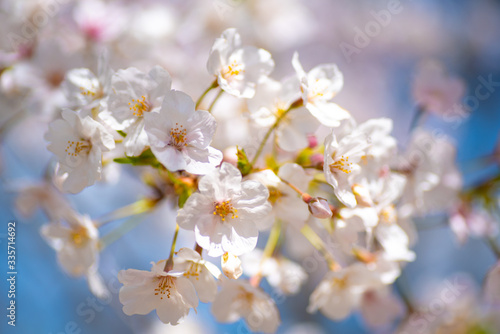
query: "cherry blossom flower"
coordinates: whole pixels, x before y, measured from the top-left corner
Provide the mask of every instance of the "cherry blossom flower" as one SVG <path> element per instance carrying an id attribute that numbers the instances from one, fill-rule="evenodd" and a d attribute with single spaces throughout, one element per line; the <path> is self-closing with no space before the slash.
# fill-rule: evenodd
<path id="1" fill-rule="evenodd" d="M 362 158 L 365 154 L 365 150 L 369 145 L 368 137 L 363 131 L 354 131 L 342 137 L 337 138 L 333 130 L 332 133 L 326 137 L 325 141 L 324 164 L 324 171 L 327 182 L 333 186 L 335 194 L 342 203 L 349 207 L 354 207 L 356 204 L 356 200 L 351 188 L 351 183 L 350 179 L 353 173 L 359 172 L 361 168 L 359 164 Z"/>
<path id="2" fill-rule="evenodd" d="M 368 270 L 364 264 L 360 263 L 356 263 L 337 272 L 333 271 L 328 272 L 320 283 L 311 295 L 309 304 L 307 311 L 311 313 L 315 312 L 319 310 L 327 317 L 334 320 L 340 320 L 345 318 L 356 308 L 360 305 L 361 299 L 363 294 L 367 289 L 378 286 L 380 282 L 374 274 Z"/>
<path id="3" fill-rule="evenodd" d="M 485 210 L 481 208 L 476 208 L 468 203 L 462 202 L 454 211 L 450 216 L 449 221 L 450 227 L 460 243 L 464 244 L 467 240 L 469 236 L 476 237 L 488 237 L 498 235 L 498 230 L 497 225 L 493 217 Z"/>
<path id="4" fill-rule="evenodd" d="M 316 131 L 320 124 L 304 107 L 301 107 L 287 112 L 293 103 L 300 99 L 300 84 L 296 77 L 291 77 L 280 82 L 268 79 L 258 85 L 255 96 L 247 102 L 250 113 L 250 117 L 258 126 L 265 127 L 272 127 L 280 117 L 281 119 L 275 131 L 278 146 L 284 150 L 291 152 L 305 148 L 309 146 L 308 136 Z"/>
<path id="5" fill-rule="evenodd" d="M 119 297 L 120 301 L 123 305 L 123 312 L 128 315 L 138 314 L 145 315 L 155 309 L 159 318 L 163 323 L 176 325 L 182 322 L 188 314 L 191 308 L 196 309 L 199 303 L 194 286 L 188 278 L 184 277 L 183 272 L 174 271 L 164 272 L 165 259 L 156 263 L 152 262 L 152 266 L 151 271 L 147 271 L 132 269 L 123 270 L 118 273 L 118 279 L 124 286 L 120 288 Z"/>
<path id="6" fill-rule="evenodd" d="M 268 51 L 251 46 L 242 46 L 240 36 L 234 27 L 226 30 L 222 33 L 221 37 L 217 38 L 211 50 L 207 65 L 208 71 L 211 74 L 217 76 L 217 81 L 220 87 L 229 94 L 242 98 L 251 98 L 254 96 L 257 83 L 261 82 L 266 76 L 270 74 L 274 67 L 274 62 L 271 55 Z"/>
<path id="7" fill-rule="evenodd" d="M 371 289 L 364 292 L 362 298 L 360 308 L 363 318 L 370 327 L 378 327 L 391 324 L 397 317 L 401 315 L 403 308 L 400 301 L 391 293 L 390 288 L 386 286 L 383 286 L 376 289 Z"/>
<path id="8" fill-rule="evenodd" d="M 55 221 L 64 220 L 69 217 L 72 217 L 73 211 L 69 204 L 59 191 L 57 191 L 52 185 L 45 183 L 38 184 L 34 184 L 26 185 L 18 189 L 18 195 L 15 202 L 16 209 L 25 217 L 33 216 L 37 208 L 41 208 L 51 221 Z"/>
<path id="9" fill-rule="evenodd" d="M 124 140 L 125 150 L 126 155 L 133 156 L 140 155 L 144 150 L 148 144 L 148 137 L 144 129 L 144 119 L 145 114 L 159 111 L 165 96 L 171 87 L 171 79 L 169 73 L 159 66 L 155 66 L 147 74 L 133 67 L 117 71 L 112 77 L 111 82 L 111 92 L 108 102 L 108 107 L 112 117 L 107 118 L 109 124 L 117 130 L 123 130 L 127 135 Z"/>
<path id="10" fill-rule="evenodd" d="M 463 114 L 464 112 L 461 100 L 465 93 L 465 84 L 463 80 L 448 75 L 442 65 L 433 61 L 429 61 L 421 64 L 413 83 L 412 92 L 414 99 L 420 107 L 427 111 L 442 115 L 448 116 L 455 113 Z"/>
<path id="11" fill-rule="evenodd" d="M 96 0 L 91 0 L 77 3 L 73 11 L 73 17 L 79 29 L 86 39 L 90 41 L 100 43 L 109 42 L 117 38 L 127 26 L 128 18 L 128 14 L 125 9 L 115 3 L 108 3 Z"/>
<path id="12" fill-rule="evenodd" d="M 185 170 L 190 173 L 203 175 L 214 169 L 222 161 L 222 153 L 209 146 L 216 129 L 216 120 L 209 112 L 201 110 L 195 111 L 194 101 L 187 94 L 177 91 L 170 91 L 165 95 L 165 99 L 158 113 L 148 113 L 145 117 L 145 129 L 150 143 L 151 149 L 158 160 L 170 171 Z"/>
<path id="13" fill-rule="evenodd" d="M 335 64 L 326 64 L 317 66 L 307 73 L 304 70 L 299 60 L 298 53 L 295 53 L 292 60 L 292 64 L 296 72 L 298 78 L 301 84 L 302 98 L 305 106 L 310 113 L 320 122 L 324 125 L 330 127 L 335 127 L 339 126 L 341 121 L 350 118 L 350 113 L 340 107 L 331 101 L 343 87 L 343 75 Z"/>
<path id="14" fill-rule="evenodd" d="M 49 126 L 49 130 L 45 137 L 50 143 L 47 148 L 58 157 L 59 161 L 58 176 L 63 177 L 62 187 L 64 191 L 72 193 L 77 193 L 81 191 L 86 187 L 92 185 L 101 178 L 102 164 L 102 152 L 112 150 L 115 146 L 114 140 L 111 134 L 107 132 L 104 126 L 89 117 L 82 118 L 77 114 L 70 110 L 66 109 L 62 111 L 62 119 L 55 120 Z"/>
<path id="15" fill-rule="evenodd" d="M 188 199 L 183 208 L 178 211 L 177 222 L 181 228 L 195 231 L 196 242 L 202 247 L 208 251 L 208 256 L 222 256 L 226 251 L 238 256 L 254 249 L 258 239 L 258 231 L 269 227 L 274 222 L 268 218 L 272 207 L 268 202 L 269 193 L 266 187 L 260 183 L 252 180 L 241 181 L 242 177 L 238 169 L 227 163 L 222 163 L 221 167 L 202 177 L 199 181 L 198 186 L 199 192 L 192 194 Z"/>
<path id="16" fill-rule="evenodd" d="M 78 109 L 81 108 L 90 111 L 94 108 L 102 107 L 105 99 L 111 91 L 111 85 L 112 71 L 109 67 L 109 61 L 108 56 L 104 51 L 99 58 L 97 75 L 87 68 L 79 68 L 73 69 L 67 72 L 64 80 L 61 85 L 67 99 L 70 107 Z"/>
<path id="17" fill-rule="evenodd" d="M 243 256 L 243 269 L 246 275 L 252 277 L 256 275 L 260 275 L 266 279 L 270 285 L 281 293 L 287 295 L 292 295 L 298 293 L 302 285 L 307 279 L 307 274 L 303 268 L 298 264 L 282 256 L 277 256 L 263 259 L 263 252 L 256 248 L 255 250 Z"/>
<path id="18" fill-rule="evenodd" d="M 213 301 L 217 292 L 217 285 L 214 274 L 218 277 L 217 273 L 218 269 L 211 263 L 205 261 L 198 252 L 188 248 L 181 248 L 176 254 L 173 270 L 175 271 L 182 272 L 184 277 L 186 277 L 192 283 L 195 288 L 200 301 L 206 303 Z"/>
<path id="19" fill-rule="evenodd" d="M 397 169 L 406 175 L 408 181 L 404 192 L 402 202 L 411 206 L 416 214 L 425 214 L 438 211 L 446 210 L 456 205 L 458 198 L 458 193 L 462 185 L 462 177 L 456 165 L 456 148 L 446 137 L 440 136 L 436 136 L 425 130 L 418 129 L 414 132 L 410 144 Z"/>
<path id="20" fill-rule="evenodd" d="M 222 283 L 222 288 L 212 305 L 211 310 L 217 321 L 227 323 L 234 322 L 241 318 L 244 318 L 250 330 L 266 333 L 274 333 L 281 322 L 279 312 L 273 300 L 266 294 L 261 289 L 253 287 L 249 282 L 241 280 L 224 280 Z"/>
<path id="21" fill-rule="evenodd" d="M 67 226 L 57 222 L 53 222 L 42 226 L 40 231 L 42 235 L 47 241 L 48 244 L 56 250 L 58 262 L 67 273 L 73 276 L 81 276 L 93 271 L 97 265 L 99 250 L 99 234 L 97 229 L 88 216 L 81 216 L 74 214 L 73 217 L 68 217 L 67 222 Z"/>
<path id="22" fill-rule="evenodd" d="M 288 185 L 281 181 L 281 178 L 289 182 L 301 190 L 306 191 L 309 186 L 309 182 L 312 180 L 312 176 L 308 175 L 301 166 L 293 163 L 287 163 L 280 167 L 277 176 L 272 170 L 265 170 L 251 174 L 248 178 L 258 181 L 266 186 L 270 192 L 269 201 L 272 206 L 270 218 L 273 222 L 278 219 L 287 224 L 292 224 L 298 228 L 302 227 L 311 214 L 307 211 L 307 206 L 303 201 L 300 195 Z"/>

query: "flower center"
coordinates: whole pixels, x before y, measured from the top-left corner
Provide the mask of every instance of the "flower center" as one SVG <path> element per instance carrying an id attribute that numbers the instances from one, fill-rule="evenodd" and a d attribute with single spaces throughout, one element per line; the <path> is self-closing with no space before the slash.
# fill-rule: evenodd
<path id="1" fill-rule="evenodd" d="M 80 87 L 80 93 L 84 96 L 90 97 L 95 100 L 96 99 L 100 98 L 103 96 L 103 92 L 102 91 L 99 87 L 95 87 L 93 84 L 92 87 L 89 89 L 83 88 L 85 87 Z"/>
<path id="2" fill-rule="evenodd" d="M 65 150 L 66 153 L 70 156 L 71 156 L 75 157 L 80 155 L 81 154 L 88 154 L 92 146 L 88 140 L 83 140 L 78 141 L 77 142 L 68 140 L 68 144 Z"/>
<path id="3" fill-rule="evenodd" d="M 230 65 L 225 66 L 221 72 L 222 76 L 223 77 L 227 80 L 233 77 L 245 72 L 244 67 L 242 64 L 237 63 L 237 62 L 238 61 L 234 60 L 233 61 Z"/>
<path id="4" fill-rule="evenodd" d="M 128 103 L 130 107 L 128 108 L 134 113 L 132 114 L 138 117 L 142 117 L 144 113 L 144 112 L 148 112 L 151 110 L 151 106 L 146 100 L 145 96 L 141 96 L 142 99 L 138 99 L 136 100 L 132 99 L 132 100 L 133 101 Z"/>
<path id="5" fill-rule="evenodd" d="M 236 300 L 238 300 L 241 302 L 245 302 L 249 304 L 252 304 L 254 300 L 255 297 L 254 294 L 248 291 L 242 287 L 241 288 L 240 286 L 239 291 L 236 297 Z"/>
<path id="6" fill-rule="evenodd" d="M 155 291 L 155 295 L 159 295 L 162 300 L 165 294 L 167 298 L 171 298 L 171 289 L 174 289 L 175 287 L 174 279 L 170 276 L 162 276 L 160 277 L 158 287 L 153 291 Z"/>
<path id="7" fill-rule="evenodd" d="M 86 229 L 82 227 L 82 228 L 79 229 L 75 231 L 71 232 L 70 237 L 71 235 L 71 239 L 76 246 L 78 247 L 82 247 L 89 239 L 89 237 Z"/>
<path id="8" fill-rule="evenodd" d="M 196 280 L 199 280 L 199 276 L 201 269 L 202 265 L 198 263 L 194 262 L 191 262 L 189 269 L 182 275 L 188 278 L 192 276 L 196 278 Z"/>
<path id="9" fill-rule="evenodd" d="M 389 225 L 395 223 L 397 220 L 397 214 L 396 210 L 393 205 L 389 205 L 381 210 L 380 215 L 380 222 L 384 224 L 388 224 Z"/>
<path id="10" fill-rule="evenodd" d="M 181 147 L 187 146 L 186 138 L 187 136 L 187 130 L 183 127 L 184 126 L 177 123 L 176 124 L 175 128 L 171 128 L 170 133 L 170 137 L 171 139 L 169 145 L 173 146 L 179 150 L 183 148 Z"/>
<path id="11" fill-rule="evenodd" d="M 336 286 L 340 289 L 345 289 L 347 286 L 347 277 L 345 276 L 341 278 L 339 278 L 337 277 L 332 279 L 332 285 Z"/>
<path id="12" fill-rule="evenodd" d="M 238 218 L 238 215 L 236 215 L 238 210 L 234 208 L 233 207 L 230 201 L 228 200 L 229 201 L 218 202 L 220 203 L 215 203 L 214 202 L 215 206 L 213 213 L 214 215 L 218 215 L 220 216 L 222 221 L 225 221 L 226 216 L 231 215 L 231 219 Z"/>
<path id="13" fill-rule="evenodd" d="M 325 98 L 325 93 L 328 87 L 328 85 L 327 81 L 318 79 L 309 87 L 308 94 L 308 100 L 309 102 L 313 102 L 317 99 L 321 99 Z"/>
<path id="14" fill-rule="evenodd" d="M 336 171 L 340 171 L 345 173 L 348 174 L 352 172 L 352 163 L 348 163 L 348 157 L 341 156 L 339 160 L 338 158 L 336 161 L 329 165 L 330 167 L 331 172 L 333 173 Z"/>
<path id="15" fill-rule="evenodd" d="M 268 188 L 269 192 L 269 196 L 268 200 L 273 204 L 275 204 L 280 198 L 284 196 L 285 195 L 281 192 L 275 187 L 270 187 Z"/>

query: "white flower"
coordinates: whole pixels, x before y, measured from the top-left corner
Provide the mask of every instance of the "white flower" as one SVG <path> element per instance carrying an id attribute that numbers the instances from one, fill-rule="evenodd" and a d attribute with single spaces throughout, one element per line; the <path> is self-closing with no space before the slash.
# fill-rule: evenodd
<path id="1" fill-rule="evenodd" d="M 99 43 L 111 42 L 121 34 L 125 28 L 128 28 L 129 19 L 128 14 L 121 5 L 114 3 L 109 3 L 93 0 L 88 0 L 84 2 L 78 2 L 74 8 L 73 15 L 75 22 L 88 41 Z"/>
<path id="2" fill-rule="evenodd" d="M 199 303 L 194 286 L 189 279 L 185 278 L 182 272 L 173 271 L 167 272 L 164 271 L 165 259 L 156 263 L 152 262 L 152 266 L 151 271 L 145 271 L 133 269 L 122 270 L 118 274 L 118 279 L 124 286 L 120 288 L 119 297 L 120 301 L 123 305 L 123 312 L 128 315 L 138 314 L 143 315 L 147 314 L 155 309 L 159 318 L 163 323 L 176 325 L 183 321 L 188 314 L 191 308 L 196 309 Z"/>
<path id="3" fill-rule="evenodd" d="M 42 226 L 40 232 L 50 246 L 56 250 L 58 262 L 67 273 L 73 276 L 81 276 L 96 270 L 99 252 L 98 243 L 99 232 L 88 216 L 79 216 L 75 214 L 67 219 L 68 227 L 59 223 L 53 222 Z"/>
<path id="4" fill-rule="evenodd" d="M 64 80 L 61 85 L 67 99 L 71 108 L 79 108 L 92 109 L 103 104 L 103 99 L 110 93 L 111 83 L 112 71 L 109 67 L 107 54 L 103 53 L 99 58 L 98 63 L 98 70 L 97 75 L 87 68 L 76 68 L 67 72 Z"/>
<path id="5" fill-rule="evenodd" d="M 325 126 L 332 127 L 336 127 L 340 125 L 340 121 L 347 119 L 351 117 L 349 113 L 334 103 L 330 102 L 334 97 L 343 87 L 343 75 L 339 70 L 335 64 L 330 64 L 318 65 L 307 73 L 303 69 L 299 59 L 298 53 L 295 53 L 292 60 L 292 64 L 301 83 L 302 98 L 305 106 L 314 117 Z"/>
<path id="6" fill-rule="evenodd" d="M 306 280 L 308 276 L 304 269 L 298 264 L 282 256 L 279 256 L 263 259 L 263 251 L 256 249 L 253 251 L 243 256 L 243 269 L 246 275 L 252 277 L 256 275 L 260 275 L 266 278 L 269 284 L 283 294 L 290 295 L 298 293 L 302 285 Z"/>
<path id="7" fill-rule="evenodd" d="M 461 102 L 466 88 L 465 83 L 461 79 L 449 76 L 445 71 L 441 64 L 431 61 L 420 64 L 417 74 L 413 83 L 412 92 L 414 98 L 420 107 L 427 111 L 447 116 L 456 113 L 463 114 L 464 112 Z"/>
<path id="8" fill-rule="evenodd" d="M 403 196 L 403 202 L 410 205 L 419 214 L 424 214 L 449 209 L 455 205 L 458 199 L 458 195 L 462 185 L 462 177 L 456 165 L 456 148 L 447 138 L 440 136 L 436 136 L 424 130 L 417 129 L 414 133 L 409 147 L 398 168 L 403 173 L 409 178 Z"/>
<path id="9" fill-rule="evenodd" d="M 398 299 L 391 293 L 390 288 L 386 286 L 368 290 L 363 294 L 360 309 L 364 319 L 369 326 L 375 327 L 387 325 L 391 324 L 402 312 L 403 308 Z"/>
<path id="10" fill-rule="evenodd" d="M 217 284 L 213 274 L 214 265 L 203 260 L 198 252 L 188 248 L 182 248 L 175 254 L 177 255 L 174 261 L 174 265 L 173 270 L 176 271 L 183 272 L 183 276 L 190 280 L 194 287 L 201 302 L 207 303 L 213 301 L 217 292 Z"/>
<path id="11" fill-rule="evenodd" d="M 102 152 L 112 150 L 115 146 L 114 139 L 101 124 L 89 117 L 82 118 L 77 114 L 70 110 L 66 109 L 62 111 L 62 119 L 55 120 L 49 126 L 49 130 L 45 137 L 50 143 L 47 148 L 59 158 L 59 164 L 58 175 L 64 178 L 62 186 L 64 191 L 72 193 L 77 193 L 81 191 L 86 187 L 92 185 L 101 178 L 102 164 Z"/>
<path id="12" fill-rule="evenodd" d="M 202 247 L 208 251 L 208 255 L 214 257 L 223 255 L 226 251 L 238 256 L 254 249 L 258 239 L 258 230 L 268 228 L 273 222 L 268 218 L 272 207 L 268 202 L 269 193 L 266 187 L 258 182 L 250 180 L 241 182 L 242 176 L 237 168 L 227 163 L 223 163 L 220 168 L 215 170 L 201 178 L 198 185 L 199 192 L 192 194 L 188 199 L 184 206 L 178 213 L 177 222 L 181 228 L 195 231 L 196 242 Z"/>
<path id="13" fill-rule="evenodd" d="M 184 170 L 193 174 L 205 174 L 214 169 L 222 161 L 222 153 L 209 146 L 216 129 L 216 120 L 209 112 L 201 110 L 195 111 L 194 101 L 187 94 L 177 91 L 171 91 L 166 94 L 161 108 L 158 113 L 148 113 L 145 117 L 145 128 L 152 151 L 158 160 L 170 171 Z"/>
<path id="14" fill-rule="evenodd" d="M 370 287 L 374 287 L 379 285 L 379 281 L 375 275 L 362 263 L 356 263 L 339 271 L 331 271 L 327 273 L 321 282 L 311 295 L 309 304 L 307 311 L 311 313 L 316 312 L 318 309 L 327 317 L 334 320 L 341 320 L 347 317 L 354 309 L 358 307 L 363 293 Z"/>
<path id="15" fill-rule="evenodd" d="M 281 321 L 277 307 L 272 299 L 260 289 L 252 286 L 246 281 L 238 280 L 224 280 L 222 283 L 222 288 L 212 305 L 211 309 L 217 321 L 227 323 L 234 322 L 243 317 L 251 330 L 266 333 L 274 333 L 277 329 Z"/>
<path id="16" fill-rule="evenodd" d="M 56 221 L 63 220 L 73 215 L 73 211 L 69 204 L 59 191 L 57 191 L 51 184 L 43 183 L 33 184 L 25 186 L 18 190 L 18 197 L 16 198 L 15 205 L 16 209 L 25 217 L 33 216 L 37 208 L 41 208 L 51 221 Z"/>
<path id="17" fill-rule="evenodd" d="M 115 129 L 124 131 L 127 135 L 124 140 L 125 150 L 126 155 L 132 156 L 136 156 L 140 155 L 148 144 L 148 137 L 144 129 L 144 115 L 153 112 L 157 112 L 160 108 L 166 94 L 171 88 L 171 79 L 169 73 L 159 66 L 155 66 L 147 74 L 133 67 L 118 71 L 112 76 L 111 83 L 111 87 L 112 91 L 109 97 L 108 106 L 110 112 L 114 119 L 108 120 Z"/>
<path id="18" fill-rule="evenodd" d="M 250 98 L 254 97 L 256 84 L 263 80 L 274 69 L 274 62 L 271 55 L 268 51 L 251 46 L 241 46 L 240 36 L 234 28 L 226 29 L 222 34 L 221 37 L 217 38 L 211 50 L 207 65 L 208 72 L 213 75 L 217 76 L 217 81 L 220 87 L 225 91 L 230 94 L 240 98 Z"/>
<path id="19" fill-rule="evenodd" d="M 289 111 L 284 117 L 283 115 L 291 106 L 295 102 L 301 98 L 300 93 L 300 84 L 296 77 L 291 77 L 280 82 L 268 79 L 258 85 L 255 96 L 247 102 L 250 113 L 250 117 L 258 126 L 265 127 L 272 127 L 281 116 L 281 120 L 275 131 L 277 142 L 280 148 L 286 151 L 293 152 L 307 147 L 309 145 L 307 135 L 315 132 L 321 124 L 303 107 Z"/>
<path id="20" fill-rule="evenodd" d="M 394 261 L 413 261 L 416 255 L 409 250 L 410 239 L 405 230 L 400 226 L 397 211 L 393 204 L 401 197 L 406 181 L 404 176 L 388 171 L 387 166 L 377 167 L 375 162 L 371 161 L 367 167 L 359 174 L 354 177 L 352 189 L 358 205 L 353 208 L 342 208 L 339 213 L 340 218 L 337 222 L 335 233 L 339 241 L 348 251 L 356 246 L 359 232 L 366 232 L 369 241 L 373 235 L 386 253 L 386 257 Z"/>
<path id="21" fill-rule="evenodd" d="M 221 258 L 221 265 L 223 273 L 229 278 L 232 279 L 237 279 L 242 275 L 243 271 L 241 265 L 241 261 L 238 257 L 233 254 L 227 253 L 226 251 Z"/>
<path id="22" fill-rule="evenodd" d="M 301 166 L 293 163 L 288 163 L 281 166 L 277 176 L 272 170 L 265 170 L 255 173 L 250 174 L 248 178 L 258 181 L 263 184 L 268 188 L 270 194 L 269 201 L 272 205 L 272 209 L 270 217 L 271 220 L 279 219 L 287 224 L 291 224 L 300 229 L 304 224 L 310 215 L 306 205 L 299 194 L 288 185 L 281 181 L 280 177 L 289 182 L 304 192 L 308 189 L 312 176 L 308 175 Z"/>
<path id="23" fill-rule="evenodd" d="M 369 144 L 369 138 L 363 131 L 354 131 L 338 139 L 334 130 L 325 140 L 324 165 L 324 171 L 327 182 L 333 186 L 335 194 L 342 203 L 349 207 L 353 207 L 357 204 L 355 197 L 351 190 L 352 182 L 350 181 L 351 173 L 358 172 L 361 168 L 359 164 Z"/>

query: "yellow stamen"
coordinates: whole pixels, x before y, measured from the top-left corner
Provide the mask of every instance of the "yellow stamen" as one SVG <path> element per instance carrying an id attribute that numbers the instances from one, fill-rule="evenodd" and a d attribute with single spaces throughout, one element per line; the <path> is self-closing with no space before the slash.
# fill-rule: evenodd
<path id="1" fill-rule="evenodd" d="M 155 295 L 159 295 L 162 300 L 164 295 L 166 295 L 168 299 L 169 298 L 171 297 L 171 289 L 175 289 L 175 285 L 173 277 L 169 276 L 161 276 L 159 280 L 159 282 L 158 287 L 153 291 L 155 291 Z"/>
<path id="2" fill-rule="evenodd" d="M 79 155 L 80 155 L 80 153 L 84 154 L 88 154 L 91 148 L 91 145 L 89 141 L 85 140 L 81 139 L 83 140 L 77 141 L 78 142 L 68 140 L 68 144 L 65 150 L 65 151 L 69 156 L 73 156 L 75 157 Z"/>
<path id="3" fill-rule="evenodd" d="M 221 72 L 222 75 L 226 80 L 232 78 L 230 77 L 236 76 L 240 74 L 245 72 L 244 67 L 242 64 L 238 64 L 234 59 L 233 62 L 229 65 L 225 66 Z"/>
<path id="4" fill-rule="evenodd" d="M 213 213 L 214 215 L 218 215 L 220 216 L 222 221 L 225 221 L 226 216 L 231 215 L 231 219 L 238 218 L 238 215 L 236 215 L 238 211 L 238 210 L 234 208 L 229 200 L 228 201 L 224 201 L 219 203 L 214 203 L 215 207 Z"/>
<path id="5" fill-rule="evenodd" d="M 187 146 L 186 138 L 187 134 L 187 131 L 183 126 L 176 123 L 175 128 L 171 128 L 170 133 L 171 140 L 170 145 L 176 147 L 177 149 L 181 149 L 182 147 Z"/>
<path id="6" fill-rule="evenodd" d="M 132 102 L 129 102 L 129 109 L 134 112 L 132 114 L 138 117 L 142 117 L 144 113 L 144 112 L 148 112 L 152 109 L 151 108 L 150 104 L 146 101 L 146 97 L 145 96 L 141 96 L 142 99 L 138 99 L 136 100 L 132 99 Z"/>
<path id="7" fill-rule="evenodd" d="M 352 171 L 352 163 L 349 163 L 348 161 L 348 157 L 341 156 L 341 158 L 336 160 L 334 163 L 330 164 L 330 169 L 333 174 L 335 171 L 336 170 L 341 171 L 347 174 L 351 173 Z"/>

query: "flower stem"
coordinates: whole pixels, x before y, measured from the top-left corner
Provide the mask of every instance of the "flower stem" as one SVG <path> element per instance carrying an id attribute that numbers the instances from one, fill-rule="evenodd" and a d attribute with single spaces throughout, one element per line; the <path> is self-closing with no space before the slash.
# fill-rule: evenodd
<path id="1" fill-rule="evenodd" d="M 214 80 L 212 84 L 206 89 L 198 99 L 196 102 L 195 107 L 196 111 L 203 100 L 204 98 L 207 94 L 209 92 L 213 89 L 219 86 L 217 80 Z"/>
<path id="2" fill-rule="evenodd" d="M 260 144 L 256 153 L 254 157 L 251 162 L 251 165 L 254 165 L 261 153 L 267 141 L 271 134 L 278 126 L 282 120 L 290 111 L 303 105 L 303 103 L 302 99 L 300 99 L 295 102 L 285 111 L 277 118 L 275 122 L 268 130 Z"/>
<path id="3" fill-rule="evenodd" d="M 165 273 L 166 272 L 169 272 L 173 267 L 173 258 L 175 251 L 176 244 L 179 230 L 179 226 L 180 225 L 176 224 L 176 228 L 174 234 L 171 248 L 169 257 L 164 268 Z"/>
<path id="4" fill-rule="evenodd" d="M 280 180 L 284 183 L 286 184 L 295 191 L 299 194 L 301 195 L 305 194 L 302 191 L 295 186 L 289 182 L 280 177 Z"/>
<path id="5" fill-rule="evenodd" d="M 340 266 L 326 248 L 326 247 L 323 241 L 309 225 L 304 225 L 300 231 L 313 246 L 322 254 L 331 270 L 335 271 L 340 269 Z"/>
<path id="6" fill-rule="evenodd" d="M 208 108 L 207 112 L 211 113 L 213 108 L 217 101 L 223 93 L 224 91 L 221 89 L 212 102 Z"/>
<path id="7" fill-rule="evenodd" d="M 274 224 L 267 241 L 259 267 L 259 271 L 250 279 L 250 283 L 255 287 L 259 285 L 262 278 L 261 270 L 263 265 L 267 259 L 271 258 L 275 250 L 279 240 L 281 231 L 281 224 L 279 220 Z"/>
<path id="8" fill-rule="evenodd" d="M 132 216 L 140 214 L 148 211 L 155 207 L 157 201 L 152 199 L 145 198 L 125 206 L 105 215 L 99 219 L 95 220 L 96 226 L 99 227 L 104 225 L 112 221 Z"/>
<path id="9" fill-rule="evenodd" d="M 141 215 L 133 216 L 118 227 L 102 237 L 99 241 L 99 250 L 102 250 L 112 243 L 116 241 L 136 227 L 140 224 L 143 220 Z"/>

